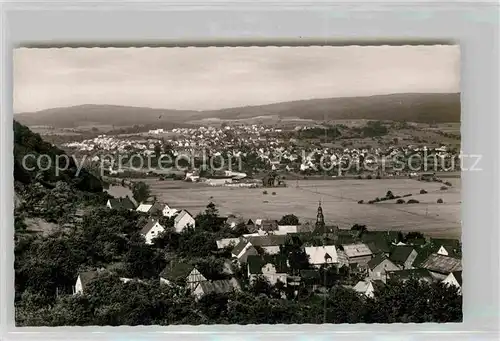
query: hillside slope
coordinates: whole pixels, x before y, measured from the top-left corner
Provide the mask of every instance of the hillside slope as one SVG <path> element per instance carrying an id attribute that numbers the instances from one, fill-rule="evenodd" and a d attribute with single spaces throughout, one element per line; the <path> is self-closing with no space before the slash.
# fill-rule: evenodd
<path id="1" fill-rule="evenodd" d="M 255 116 L 279 115 L 281 117 L 293 117 L 316 120 L 363 119 L 406 121 L 427 123 L 438 122 L 460 122 L 460 94 L 394 94 L 392 95 L 385 95 L 362 97 L 318 99 L 279 103 L 268 105 L 226 109 L 202 113 L 206 116 L 222 118 L 247 118 Z M 201 114 L 197 116 L 201 119 Z"/>
<path id="2" fill-rule="evenodd" d="M 66 170 L 56 172 L 55 163 L 56 157 L 65 153 L 58 148 L 43 140 L 39 134 L 33 133 L 30 129 L 15 121 L 13 122 L 14 136 L 14 180 L 24 184 L 29 184 L 37 181 L 45 185 L 50 187 L 57 181 L 62 181 L 66 182 L 76 189 L 87 192 L 102 192 L 103 187 L 101 181 L 96 177 L 83 168 L 76 177 L 77 167 L 73 158 L 69 158 L 70 162 Z M 40 155 L 47 155 L 50 160 L 50 167 L 46 170 L 40 170 L 36 161 Z M 46 168 L 47 157 L 44 159 L 40 158 L 42 167 Z M 25 159 L 27 168 L 23 166 L 23 158 L 27 155 L 33 155 Z M 65 164 L 61 160 L 61 167 L 64 168 Z"/>
<path id="3" fill-rule="evenodd" d="M 390 120 L 428 123 L 455 122 L 460 122 L 460 93 L 450 94 L 398 94 L 360 97 L 316 99 L 287 102 L 256 106 L 252 106 L 205 111 L 198 111 L 159 109 L 105 105 L 85 105 L 73 107 L 51 109 L 37 112 L 16 114 L 15 119 L 26 125 L 47 125 L 60 128 L 68 128 L 80 126 L 103 125 L 125 126 L 155 124 L 179 124 L 191 121 L 211 118 L 230 119 L 238 119 L 262 116 L 278 116 L 282 118 L 296 118 L 317 120 L 356 119 Z"/>
<path id="4" fill-rule="evenodd" d="M 84 126 L 107 125 L 120 127 L 156 123 L 160 122 L 165 123 L 182 123 L 199 112 L 193 111 L 189 111 L 133 107 L 109 105 L 95 105 L 89 104 L 77 106 L 49 109 L 36 112 L 22 113 L 14 115 L 16 120 L 23 124 L 30 126 L 46 125 L 61 128 L 72 128 L 80 126 Z"/>

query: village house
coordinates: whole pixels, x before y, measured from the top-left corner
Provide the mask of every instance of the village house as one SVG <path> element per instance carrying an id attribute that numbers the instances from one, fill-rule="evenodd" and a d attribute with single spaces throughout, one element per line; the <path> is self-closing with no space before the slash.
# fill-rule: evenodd
<path id="1" fill-rule="evenodd" d="M 138 212 L 146 213 L 150 215 L 157 215 L 161 214 L 162 210 L 162 205 L 159 203 L 140 203 L 136 210 Z"/>
<path id="2" fill-rule="evenodd" d="M 456 254 L 455 253 L 452 247 L 450 246 L 445 245 L 441 245 L 437 252 L 437 254 L 445 256 L 449 256 L 452 257 Z"/>
<path id="3" fill-rule="evenodd" d="M 462 270 L 461 260 L 459 259 L 434 253 L 429 256 L 420 266 L 422 268 L 427 269 L 436 280 L 444 280 L 451 272 L 458 271 Z"/>
<path id="4" fill-rule="evenodd" d="M 454 286 L 459 289 L 458 290 L 458 291 L 461 295 L 462 283 L 462 271 L 453 271 L 455 272 L 451 272 L 442 282 L 447 285 Z"/>
<path id="5" fill-rule="evenodd" d="M 259 225 L 259 230 L 271 233 L 278 230 L 278 222 L 277 220 L 273 220 L 265 219 L 266 220 L 261 220 Z"/>
<path id="6" fill-rule="evenodd" d="M 343 250 L 348 258 L 350 264 L 353 263 L 360 265 L 358 266 L 363 266 L 367 264 L 371 259 L 373 255 L 372 251 L 368 248 L 367 244 L 358 243 L 352 244 L 342 245 Z"/>
<path id="7" fill-rule="evenodd" d="M 175 232 L 180 233 L 189 226 L 193 228 L 195 227 L 195 220 L 191 214 L 187 211 L 186 210 L 182 210 L 175 218 L 174 223 Z"/>
<path id="8" fill-rule="evenodd" d="M 80 272 L 78 276 L 75 284 L 73 288 L 73 294 L 82 294 L 89 283 L 98 277 L 99 273 L 99 271 L 95 270 L 94 271 L 90 271 Z"/>
<path id="9" fill-rule="evenodd" d="M 151 245 L 153 244 L 153 239 L 155 238 L 161 233 L 165 231 L 165 227 L 159 223 L 159 221 L 152 219 L 151 218 L 141 230 L 141 235 L 144 236 L 146 244 Z"/>
<path id="10" fill-rule="evenodd" d="M 361 241 L 367 245 L 370 249 L 374 255 L 379 253 L 383 253 L 384 255 L 389 256 L 390 252 L 390 248 L 389 244 L 394 241 L 394 236 L 392 231 L 365 231 L 361 236 Z"/>
<path id="11" fill-rule="evenodd" d="M 355 291 L 359 294 L 363 295 L 369 298 L 373 298 L 375 296 L 375 292 L 384 286 L 383 282 L 379 280 L 371 280 L 367 279 L 369 280 L 359 281 L 353 288 L 354 292 Z"/>
<path id="12" fill-rule="evenodd" d="M 309 258 L 309 263 L 313 266 L 318 268 L 325 264 L 332 265 L 338 265 L 339 261 L 338 260 L 337 253 L 336 249 L 334 245 L 330 245 L 326 246 L 310 247 L 305 247 L 305 252 Z"/>
<path id="13" fill-rule="evenodd" d="M 337 249 L 337 253 L 338 265 L 339 268 L 345 266 L 349 266 L 349 260 L 346 254 L 343 250 Z"/>
<path id="14" fill-rule="evenodd" d="M 387 280 L 394 280 L 402 282 L 406 282 L 406 281 L 411 279 L 415 279 L 421 282 L 433 283 L 434 279 L 430 272 L 428 270 L 420 268 L 416 268 L 416 269 L 389 271 L 386 272 Z"/>
<path id="15" fill-rule="evenodd" d="M 242 224 L 244 224 L 244 220 L 240 217 L 237 217 L 231 216 L 227 218 L 225 222 L 230 228 L 234 228 L 239 225 Z"/>
<path id="16" fill-rule="evenodd" d="M 446 239 L 432 238 L 430 241 L 436 248 L 439 251 L 435 252 L 437 253 L 444 256 L 448 256 L 456 258 L 460 258 L 458 254 L 460 250 L 460 243 L 458 240 L 452 239 Z"/>
<path id="17" fill-rule="evenodd" d="M 191 265 L 183 263 L 177 263 L 173 264 L 169 264 L 160 274 L 160 284 L 166 284 L 170 286 L 184 286 L 189 289 L 194 290 L 199 283 L 207 281 L 207 279 L 201 274 L 197 268 Z"/>
<path id="18" fill-rule="evenodd" d="M 121 209 L 130 210 L 134 210 L 135 208 L 135 204 L 127 197 L 123 198 L 112 198 L 108 199 L 106 206 L 110 209 L 117 209 L 117 210 Z"/>
<path id="19" fill-rule="evenodd" d="M 399 270 L 399 267 L 383 254 L 378 254 L 368 262 L 368 274 L 370 279 L 375 280 L 380 280 L 385 283 L 387 279 L 387 272 L 391 271 L 395 271 Z"/>
<path id="20" fill-rule="evenodd" d="M 251 283 L 256 280 L 259 276 L 263 276 L 271 285 L 275 285 L 279 281 L 286 286 L 287 284 L 287 272 L 288 268 L 286 259 L 275 255 L 266 255 L 262 256 L 258 255 L 252 255 L 248 257 L 247 262 L 248 276 Z"/>
<path id="21" fill-rule="evenodd" d="M 100 274 L 112 274 L 114 273 L 103 268 L 98 268 L 100 269 L 95 270 L 80 272 L 75 283 L 73 287 L 73 295 L 79 294 L 83 294 L 85 290 L 89 283 L 98 278 Z M 133 281 L 137 281 L 142 282 L 141 280 L 122 277 L 120 277 L 119 280 L 124 283 L 127 283 Z"/>
<path id="22" fill-rule="evenodd" d="M 277 230 L 273 231 L 273 234 L 282 235 L 297 233 L 298 231 L 298 226 L 296 225 L 279 225 Z"/>
<path id="23" fill-rule="evenodd" d="M 240 264 L 242 263 L 246 263 L 247 262 L 247 258 L 251 255 L 258 255 L 258 252 L 254 246 L 247 240 L 243 238 L 241 238 L 231 252 L 233 257 L 237 259 Z"/>
<path id="24" fill-rule="evenodd" d="M 280 246 L 285 244 L 286 239 L 286 235 L 267 235 L 263 236 L 255 236 L 245 237 L 258 251 L 259 248 L 267 254 L 272 255 L 278 254 L 280 251 Z"/>
<path id="25" fill-rule="evenodd" d="M 400 267 L 400 269 L 409 269 L 413 268 L 413 264 L 415 260 L 418 255 L 417 251 L 411 246 L 396 246 L 390 256 L 390 259 L 392 262 Z"/>
<path id="26" fill-rule="evenodd" d="M 214 177 L 207 178 L 206 181 L 209 185 L 214 186 L 222 186 L 226 184 L 230 184 L 233 182 L 233 178 L 232 177 L 220 176 L 212 176 Z"/>
<path id="27" fill-rule="evenodd" d="M 178 213 L 178 210 L 174 208 L 173 208 L 167 203 L 165 203 L 163 208 L 162 211 L 162 215 L 165 217 L 171 218 L 172 217 Z"/>
<path id="28" fill-rule="evenodd" d="M 198 283 L 192 293 L 195 297 L 196 301 L 200 299 L 205 295 L 214 293 L 215 294 L 221 294 L 228 293 L 232 291 L 237 291 L 241 290 L 240 284 L 238 282 L 234 277 L 229 280 L 203 281 Z"/>
<path id="29" fill-rule="evenodd" d="M 240 242 L 240 238 L 236 238 L 226 238 L 218 240 L 216 240 L 216 243 L 217 247 L 219 250 L 230 246 L 235 246 Z"/>

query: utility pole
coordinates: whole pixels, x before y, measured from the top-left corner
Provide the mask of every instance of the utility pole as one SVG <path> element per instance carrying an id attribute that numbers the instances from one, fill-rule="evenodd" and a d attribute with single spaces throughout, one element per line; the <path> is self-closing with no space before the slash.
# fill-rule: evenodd
<path id="1" fill-rule="evenodd" d="M 328 294 L 328 290 L 326 284 L 326 256 L 325 259 L 325 265 L 323 269 L 323 273 L 324 273 L 323 279 L 324 283 L 323 284 L 325 289 L 324 300 L 323 319 L 323 324 L 327 323 L 326 322 L 326 305 Z M 322 240 L 323 248 L 325 247 L 325 238 L 324 236 Z"/>
<path id="2" fill-rule="evenodd" d="M 328 294 L 328 290 L 326 288 L 326 267 L 324 270 L 324 284 L 326 291 L 324 298 L 324 303 L 323 320 L 323 324 L 327 323 L 326 322 L 326 305 Z"/>

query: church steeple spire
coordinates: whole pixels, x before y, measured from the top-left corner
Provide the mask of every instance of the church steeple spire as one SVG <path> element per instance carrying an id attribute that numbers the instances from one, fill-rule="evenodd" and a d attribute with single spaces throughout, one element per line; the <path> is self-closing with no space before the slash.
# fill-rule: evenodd
<path id="1" fill-rule="evenodd" d="M 317 212 L 316 229 L 324 229 L 325 225 L 323 211 L 321 205 L 321 201 L 319 201 L 319 204 Z"/>

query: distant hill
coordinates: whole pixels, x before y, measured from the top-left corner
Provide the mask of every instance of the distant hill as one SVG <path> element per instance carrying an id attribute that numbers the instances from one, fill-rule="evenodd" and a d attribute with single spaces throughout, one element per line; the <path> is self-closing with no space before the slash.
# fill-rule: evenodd
<path id="1" fill-rule="evenodd" d="M 144 125 L 161 122 L 164 123 L 183 123 L 195 114 L 200 113 L 196 111 L 189 111 L 147 108 L 109 105 L 96 105 L 88 104 L 78 106 L 48 109 L 36 112 L 23 113 L 15 114 L 15 119 L 21 123 L 30 126 L 51 126 L 59 128 L 73 128 L 83 126 L 91 126 L 106 125 L 120 127 L 138 125 Z"/>
<path id="2" fill-rule="evenodd" d="M 276 116 L 283 118 L 294 118 L 316 120 L 365 119 L 403 121 L 426 123 L 460 122 L 460 94 L 456 93 L 440 94 L 430 94 L 411 93 L 405 94 L 382 95 L 363 97 L 351 97 L 303 100 L 264 105 L 232 108 L 217 110 L 198 111 L 159 109 L 105 105 L 86 105 L 71 107 L 50 109 L 37 112 L 16 114 L 15 119 L 28 126 L 45 125 L 61 128 L 95 125 L 129 126 L 155 124 L 169 124 L 173 125 L 215 118 L 226 120 L 231 119 L 246 119 L 255 117 Z"/>

